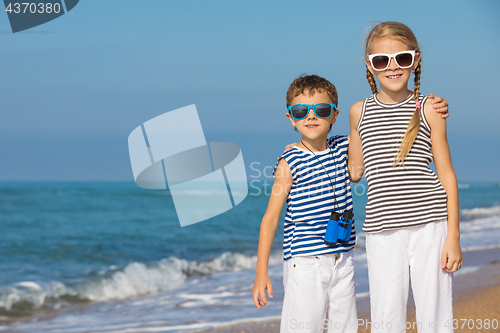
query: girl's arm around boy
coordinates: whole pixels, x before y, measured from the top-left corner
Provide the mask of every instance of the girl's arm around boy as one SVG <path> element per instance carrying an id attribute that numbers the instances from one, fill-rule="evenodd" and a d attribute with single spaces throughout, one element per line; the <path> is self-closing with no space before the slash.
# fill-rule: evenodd
<path id="1" fill-rule="evenodd" d="M 256 273 L 256 278 L 253 287 L 252 294 L 255 305 L 259 310 L 261 306 L 267 306 L 268 304 L 265 293 L 266 288 L 270 298 L 273 298 L 273 293 L 272 284 L 268 274 L 268 263 L 275 235 L 279 222 L 280 215 L 293 182 L 292 173 L 286 161 L 282 158 L 278 164 L 275 174 L 275 178 L 267 209 L 262 220 L 261 224 L 258 249 L 258 253 Z"/>
<path id="2" fill-rule="evenodd" d="M 361 117 L 362 109 L 363 105 L 363 101 L 358 101 L 352 105 L 349 112 L 350 130 L 351 133 L 349 137 L 348 156 L 348 166 L 350 181 L 355 182 L 359 182 L 364 174 L 364 165 L 362 147 L 362 143 L 361 139 L 357 130 L 357 126 Z"/>

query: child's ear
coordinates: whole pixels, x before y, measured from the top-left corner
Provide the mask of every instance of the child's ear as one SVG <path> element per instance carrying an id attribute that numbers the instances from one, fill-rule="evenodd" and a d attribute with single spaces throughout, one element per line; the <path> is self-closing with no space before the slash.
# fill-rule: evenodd
<path id="1" fill-rule="evenodd" d="M 331 119 L 331 124 L 334 124 L 335 123 L 338 116 L 340 110 L 336 109 L 338 110 L 334 110 L 333 115 L 333 117 Z"/>
<path id="2" fill-rule="evenodd" d="M 369 70 L 372 75 L 374 75 L 374 71 L 372 67 L 371 68 L 371 64 L 369 60 L 367 58 L 366 62 L 366 66 L 368 70 Z"/>
<path id="3" fill-rule="evenodd" d="M 295 121 L 292 116 L 291 116 L 289 112 L 288 113 L 287 111 L 286 116 L 290 119 L 292 126 L 296 126 Z"/>
<path id="4" fill-rule="evenodd" d="M 418 52 L 416 52 L 415 55 L 414 63 L 412 69 L 415 70 L 420 62 L 421 58 L 420 57 L 420 53 Z"/>

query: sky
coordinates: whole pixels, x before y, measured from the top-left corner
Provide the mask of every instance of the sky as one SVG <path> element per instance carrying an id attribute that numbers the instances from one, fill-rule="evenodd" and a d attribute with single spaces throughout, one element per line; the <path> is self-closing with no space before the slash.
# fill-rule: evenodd
<path id="1" fill-rule="evenodd" d="M 403 22 L 413 30 L 422 48 L 421 92 L 446 97 L 450 105 L 448 136 L 454 166 L 459 182 L 476 181 L 500 181 L 500 117 L 496 100 L 500 89 L 500 65 L 496 63 L 500 49 L 500 1 L 488 1 L 259 1 L 81 0 L 73 10 L 55 20 L 13 35 L 6 13 L 0 15 L 0 59 L 3 65 L 0 80 L 0 181 L 133 181 L 127 143 L 129 133 L 146 121 L 166 112 L 195 103 L 207 142 L 233 142 L 240 146 L 250 179 L 273 166 L 286 144 L 300 140 L 286 116 L 285 94 L 290 83 L 302 73 L 322 75 L 337 86 L 340 114 L 331 134 L 349 134 L 348 110 L 353 103 L 370 95 L 363 55 L 363 37 L 371 23 L 393 20 Z"/>

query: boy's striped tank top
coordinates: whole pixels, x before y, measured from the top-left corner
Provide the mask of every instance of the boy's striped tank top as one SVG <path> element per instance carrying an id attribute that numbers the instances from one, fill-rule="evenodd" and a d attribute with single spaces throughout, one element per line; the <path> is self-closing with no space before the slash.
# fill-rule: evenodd
<path id="1" fill-rule="evenodd" d="M 355 242 L 355 227 L 353 222 L 349 244 L 330 246 L 324 244 L 324 238 L 328 221 L 332 212 L 336 210 L 342 214 L 344 210 L 353 210 L 351 191 L 347 165 L 347 155 L 348 141 L 345 136 L 335 136 L 328 139 L 327 144 L 331 149 L 313 153 L 296 147 L 284 152 L 278 160 L 283 158 L 289 166 L 293 177 L 293 183 L 287 198 L 287 208 L 284 223 L 284 239 L 283 243 L 284 261 L 296 256 L 312 256 L 343 252 L 354 248 Z M 335 191 L 337 205 L 335 207 L 332 183 Z M 277 171 L 275 166 L 273 177 Z"/>
<path id="2" fill-rule="evenodd" d="M 366 177 L 369 185 L 368 194 L 368 203 L 366 207 L 366 217 L 363 228 L 364 232 L 377 232 L 419 225 L 447 218 L 447 195 L 436 175 L 430 168 L 429 163 L 434 159 L 431 150 L 430 127 L 425 118 L 423 107 L 420 111 L 421 120 L 419 132 L 407 157 L 404 162 L 404 166 L 393 167 L 393 161 L 409 122 L 416 108 L 415 102 L 412 95 L 400 103 L 388 105 L 380 102 L 374 94 L 365 100 L 357 129 L 362 141 L 362 146 Z M 428 98 L 420 93 L 419 99 L 422 106 Z"/>

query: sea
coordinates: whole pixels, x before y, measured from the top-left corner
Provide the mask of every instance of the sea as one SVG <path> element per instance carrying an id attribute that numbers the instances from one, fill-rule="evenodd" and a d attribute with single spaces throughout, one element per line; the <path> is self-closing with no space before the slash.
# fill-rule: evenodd
<path id="1" fill-rule="evenodd" d="M 231 323 L 279 318 L 283 299 L 282 264 L 283 217 L 278 228 L 270 261 L 269 272 L 274 288 L 274 297 L 261 311 L 255 308 L 251 294 L 255 271 L 260 224 L 269 200 L 270 181 L 253 180 L 249 185 L 249 193 L 245 200 L 230 211 L 202 222 L 183 227 L 179 223 L 169 190 L 145 190 L 130 182 L 0 182 L 0 332 L 188 332 L 218 327 Z M 500 248 L 500 183 L 496 182 L 459 182 L 461 243 L 463 251 Z M 354 254 L 357 298 L 368 297 L 365 236 L 361 229 L 367 200 L 365 182 L 352 185 L 358 239 Z M 478 268 L 468 262 L 458 274 L 466 274 Z M 210 196 L 211 192 L 201 191 L 195 195 Z"/>

